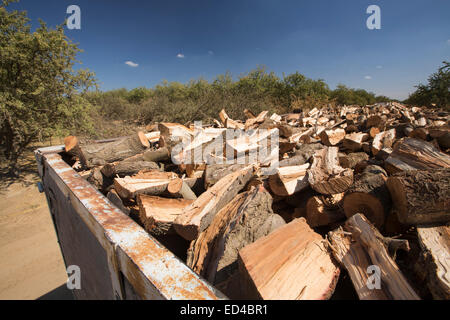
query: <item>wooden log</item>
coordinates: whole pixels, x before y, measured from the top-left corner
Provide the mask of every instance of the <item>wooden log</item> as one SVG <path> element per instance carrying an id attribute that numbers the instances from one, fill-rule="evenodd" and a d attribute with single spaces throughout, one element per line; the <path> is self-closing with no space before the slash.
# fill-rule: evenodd
<path id="1" fill-rule="evenodd" d="M 346 217 L 345 216 L 339 204 L 342 200 L 344 195 L 343 193 L 330 196 L 314 196 L 309 199 L 306 206 L 306 219 L 309 225 L 314 228 L 315 227 L 325 226 L 339 221 Z"/>
<path id="2" fill-rule="evenodd" d="M 383 125 L 383 118 L 379 115 L 374 115 L 369 117 L 368 117 L 366 121 L 366 128 L 369 128 L 367 129 L 374 127 L 381 128 Z"/>
<path id="3" fill-rule="evenodd" d="M 254 188 L 249 191 L 237 195 L 232 201 L 219 211 L 208 228 L 200 234 L 198 238 L 192 242 L 188 252 L 187 265 L 214 285 L 220 285 L 228 297 L 232 298 L 237 294 L 229 289 L 228 283 L 238 270 L 237 258 L 239 250 L 245 246 L 266 235 L 285 223 L 281 217 L 273 213 L 272 208 L 272 198 L 264 188 Z"/>
<path id="4" fill-rule="evenodd" d="M 376 156 L 379 151 L 380 151 L 384 148 L 388 148 L 392 147 L 393 143 L 394 143 L 396 134 L 396 130 L 395 129 L 391 129 L 391 130 L 381 132 L 375 136 L 375 137 L 372 143 L 372 150 L 371 150 L 373 155 Z"/>
<path id="5" fill-rule="evenodd" d="M 428 288 L 432 294 L 434 299 L 445 300 L 450 300 L 450 278 L 448 277 L 450 268 L 450 224 L 440 226 L 432 226 L 428 227 L 422 226 L 417 228 L 419 242 L 423 252 L 425 265 L 425 269 Z"/>
<path id="6" fill-rule="evenodd" d="M 347 134 L 342 142 L 344 148 L 348 150 L 350 150 L 354 152 L 361 150 L 362 146 L 362 143 L 366 141 L 369 137 L 369 135 L 365 133 L 349 133 L 351 134 Z"/>
<path id="7" fill-rule="evenodd" d="M 184 210 L 182 215 L 179 216 L 175 221 L 175 228 L 178 234 L 187 240 L 193 240 L 197 238 L 198 234 L 208 227 L 216 214 L 230 201 L 234 198 L 239 191 L 242 190 L 253 175 L 253 166 L 249 166 L 237 171 L 229 174 L 221 179 L 213 186 L 200 195 L 193 203 Z"/>
<path id="8" fill-rule="evenodd" d="M 64 141 L 67 143 L 66 150 L 72 150 L 77 154 L 81 162 L 85 167 L 90 168 L 96 166 L 123 160 L 127 158 L 144 152 L 150 145 L 144 133 L 140 131 L 137 134 L 111 142 L 101 143 L 97 143 L 82 145 L 78 144 L 73 147 L 74 139 L 68 139 Z"/>
<path id="9" fill-rule="evenodd" d="M 350 169 L 345 169 L 339 166 L 338 153 L 338 147 L 326 147 L 326 148 L 316 151 L 312 165 L 308 172 L 308 180 L 312 188 L 319 193 L 327 195 L 345 192 L 353 183 L 353 171 Z"/>
<path id="10" fill-rule="evenodd" d="M 225 128 L 236 129 L 244 129 L 244 125 L 235 121 L 229 117 L 224 109 L 223 108 L 219 114 L 219 116 Z"/>
<path id="11" fill-rule="evenodd" d="M 419 300 L 420 298 L 405 278 L 396 264 L 389 254 L 383 237 L 373 225 L 361 214 L 356 214 L 347 220 L 344 230 L 340 229 L 329 233 L 329 237 L 333 254 L 337 261 L 346 268 L 351 280 L 358 295 L 361 300 Z M 376 287 L 376 271 L 372 269 L 374 265 L 379 268 L 379 288 Z"/>
<path id="12" fill-rule="evenodd" d="M 150 233 L 157 236 L 166 235 L 175 233 L 173 226 L 174 221 L 182 212 L 182 210 L 193 202 L 193 200 L 183 199 L 161 198 L 163 197 L 152 196 L 139 194 L 137 197 L 137 201 L 139 206 L 139 218 L 145 229 Z"/>
<path id="13" fill-rule="evenodd" d="M 208 164 L 206 167 L 204 175 L 205 189 L 207 189 L 211 187 L 221 179 L 229 174 L 242 169 L 245 168 L 245 165 L 239 164 L 230 164 L 232 165 L 224 164 Z"/>
<path id="14" fill-rule="evenodd" d="M 354 169 L 358 163 L 363 162 L 361 161 L 366 161 L 370 158 L 369 157 L 365 152 L 358 152 L 354 153 L 346 154 L 339 155 L 339 163 L 341 167 Z"/>
<path id="15" fill-rule="evenodd" d="M 123 178 L 114 178 L 114 187 L 117 192 L 122 198 L 126 199 L 130 199 L 135 198 L 137 194 L 160 195 L 166 192 L 169 182 L 173 179 L 175 179 L 175 177 L 171 179 L 163 177 L 159 178 L 141 179 L 129 177 L 128 176 Z"/>
<path id="16" fill-rule="evenodd" d="M 130 176 L 136 174 L 140 171 L 145 169 L 148 170 L 159 170 L 159 166 L 155 162 L 141 161 L 136 161 L 136 162 L 124 160 L 124 161 L 107 164 L 103 166 L 101 170 L 103 174 L 107 177 L 113 177 L 117 175 L 122 176 Z"/>
<path id="17" fill-rule="evenodd" d="M 362 213 L 378 228 L 383 226 L 386 218 L 390 211 L 392 203 L 389 191 L 386 186 L 386 181 L 387 177 L 383 173 L 383 169 L 373 165 L 368 165 L 363 173 L 356 176 L 354 184 L 348 191 L 343 200 L 343 206 L 345 214 L 348 218 L 358 213 Z"/>
<path id="18" fill-rule="evenodd" d="M 149 150 L 143 153 L 143 158 L 145 161 L 152 162 L 162 162 L 169 161 L 170 159 L 170 154 L 168 149 L 164 147 L 156 150 Z"/>
<path id="19" fill-rule="evenodd" d="M 297 166 L 278 167 L 276 170 L 277 173 L 269 177 L 269 184 L 271 191 L 275 194 L 279 196 L 288 196 L 301 191 L 305 189 L 309 186 L 307 175 L 307 171 L 311 164 L 307 163 L 306 164 Z"/>
<path id="20" fill-rule="evenodd" d="M 117 192 L 113 189 L 112 189 L 108 192 L 107 196 L 108 200 L 109 200 L 121 210 L 126 214 L 129 215 L 130 213 L 130 209 L 125 206 L 124 205 L 122 200 L 119 196 Z"/>
<path id="21" fill-rule="evenodd" d="M 151 132 L 145 133 L 146 138 L 148 139 L 150 143 L 155 143 L 159 141 L 160 137 L 160 132 L 158 131 L 155 131 Z"/>
<path id="22" fill-rule="evenodd" d="M 380 133 L 380 129 L 376 127 L 372 127 L 372 129 L 371 127 L 369 131 L 369 135 L 371 138 L 375 138 L 376 135 Z"/>
<path id="23" fill-rule="evenodd" d="M 194 131 L 180 124 L 174 123 L 169 123 L 159 123 L 158 128 L 160 132 L 160 140 L 159 144 L 161 148 L 167 148 L 171 152 L 173 147 L 182 142 L 190 141 L 193 139 Z"/>
<path id="24" fill-rule="evenodd" d="M 105 193 L 110 190 L 112 183 L 113 185 L 113 179 L 105 176 L 101 171 L 102 167 L 97 167 L 92 169 L 91 169 L 88 176 L 87 176 L 86 180 L 93 185 L 100 191 Z"/>
<path id="25" fill-rule="evenodd" d="M 344 138 L 346 134 L 344 129 L 338 128 L 337 129 L 327 130 L 322 131 L 319 135 L 320 138 L 323 144 L 327 146 L 334 146 L 340 143 Z"/>
<path id="26" fill-rule="evenodd" d="M 388 178 L 387 185 L 391 195 L 395 210 L 401 223 L 409 224 L 447 223 L 450 219 L 450 168 L 445 169 L 439 169 L 419 171 L 408 171 L 396 174 Z"/>
<path id="27" fill-rule="evenodd" d="M 279 228 L 267 236 L 261 238 L 239 251 L 239 267 L 242 278 L 243 290 L 246 294 L 247 299 L 284 300 L 318 300 L 330 298 L 335 288 L 339 274 L 339 270 L 331 258 L 322 237 L 311 229 L 304 218 L 299 218 Z"/>
<path id="28" fill-rule="evenodd" d="M 385 161 L 385 168 L 390 174 L 410 170 L 421 170 L 445 168 L 450 168 L 450 156 L 442 152 L 430 143 L 422 140 L 411 138 L 405 138 L 394 144 L 393 151 Z"/>
<path id="29" fill-rule="evenodd" d="M 177 178 L 170 181 L 167 187 L 167 190 L 172 196 L 177 197 L 181 197 L 188 200 L 194 200 L 198 198 L 195 194 L 184 180 L 180 178 Z"/>

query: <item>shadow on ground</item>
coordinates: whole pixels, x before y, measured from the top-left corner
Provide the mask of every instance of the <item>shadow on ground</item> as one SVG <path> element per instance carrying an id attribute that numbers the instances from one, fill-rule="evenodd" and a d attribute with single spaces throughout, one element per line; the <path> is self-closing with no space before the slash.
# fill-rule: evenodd
<path id="1" fill-rule="evenodd" d="M 74 298 L 71 290 L 68 289 L 66 284 L 64 284 L 59 287 L 53 290 L 38 298 L 36 299 L 39 300 L 74 300 Z"/>
<path id="2" fill-rule="evenodd" d="M 8 187 L 14 183 L 21 183 L 25 187 L 29 186 L 38 182 L 39 180 L 36 162 L 34 155 L 34 150 L 49 145 L 33 145 L 27 148 L 27 149 L 19 160 L 16 174 L 12 174 L 9 169 L 6 159 L 2 159 L 0 162 L 0 194 L 4 192 Z"/>

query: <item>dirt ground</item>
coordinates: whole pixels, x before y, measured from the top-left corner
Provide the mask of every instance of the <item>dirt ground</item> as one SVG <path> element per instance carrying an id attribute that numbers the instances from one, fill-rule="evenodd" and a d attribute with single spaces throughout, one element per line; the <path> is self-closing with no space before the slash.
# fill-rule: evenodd
<path id="1" fill-rule="evenodd" d="M 44 193 L 39 193 L 36 183 L 39 179 L 37 175 L 37 171 L 32 153 L 28 152 L 25 161 L 21 164 L 22 172 L 20 178 L 12 178 L 1 172 L 0 181 L 0 299 L 71 299 L 71 293 L 65 286 L 67 276 L 51 218 Z"/>

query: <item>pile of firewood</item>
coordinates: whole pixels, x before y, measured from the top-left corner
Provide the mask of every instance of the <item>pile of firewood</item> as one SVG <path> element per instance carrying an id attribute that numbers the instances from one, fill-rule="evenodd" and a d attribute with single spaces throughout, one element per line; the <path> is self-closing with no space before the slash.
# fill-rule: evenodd
<path id="1" fill-rule="evenodd" d="M 185 125 L 170 123 L 154 124 L 132 136 L 100 143 L 82 143 L 73 135 L 65 139 L 65 159 L 114 204 L 185 261 L 187 265 L 229 297 L 238 299 L 325 299 L 354 296 L 363 299 L 450 299 L 450 115 L 444 111 L 407 107 L 397 103 L 384 103 L 370 106 L 345 106 L 280 115 L 263 112 L 257 115 L 245 109 L 246 121 L 232 120 L 223 109 L 213 126 Z M 255 161 L 251 153 L 262 148 L 278 151 Z M 236 129 L 242 135 L 228 137 L 228 129 Z M 277 166 L 268 171 L 275 159 Z M 245 161 L 231 162 L 239 157 Z"/>

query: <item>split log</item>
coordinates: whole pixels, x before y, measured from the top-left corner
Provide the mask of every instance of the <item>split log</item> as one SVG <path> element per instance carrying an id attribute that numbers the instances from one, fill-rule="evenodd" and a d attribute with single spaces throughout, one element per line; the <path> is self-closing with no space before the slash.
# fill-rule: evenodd
<path id="1" fill-rule="evenodd" d="M 347 134 L 342 142 L 344 148 L 348 150 L 350 150 L 354 152 L 361 150 L 362 146 L 362 143 L 366 141 L 369 137 L 369 135 L 365 133 L 349 133 L 351 134 Z"/>
<path id="2" fill-rule="evenodd" d="M 450 280 L 449 276 L 450 264 L 450 224 L 434 227 L 418 227 L 417 230 L 419 242 L 423 252 L 425 264 L 425 269 L 428 287 L 433 296 L 434 299 L 445 300 L 450 300 Z"/>
<path id="3" fill-rule="evenodd" d="M 343 198 L 344 194 L 343 193 L 330 196 L 314 196 L 309 199 L 306 206 L 306 219 L 309 225 L 314 228 L 315 227 L 325 226 L 342 220 L 345 216 L 339 204 Z"/>
<path id="4" fill-rule="evenodd" d="M 307 175 L 307 171 L 311 164 L 307 163 L 303 165 L 295 166 L 280 167 L 276 169 L 277 173 L 269 177 L 269 184 L 271 191 L 275 194 L 279 196 L 287 196 L 292 195 L 303 190 L 309 186 Z"/>
<path id="5" fill-rule="evenodd" d="M 216 183 L 221 179 L 229 174 L 242 169 L 246 166 L 245 165 L 239 164 L 229 164 L 231 165 L 223 164 L 208 164 L 206 167 L 204 175 L 205 189 L 207 189 L 214 185 Z"/>
<path id="6" fill-rule="evenodd" d="M 371 150 L 373 155 L 376 156 L 378 152 L 384 148 L 388 148 L 392 147 L 393 143 L 394 143 L 396 134 L 396 130 L 395 129 L 391 129 L 391 130 L 381 132 L 375 136 L 375 137 L 372 143 L 372 150 Z"/>
<path id="7" fill-rule="evenodd" d="M 260 123 L 264 122 L 265 119 L 268 113 L 268 111 L 262 111 L 258 116 L 248 119 L 247 120 L 245 123 L 245 130 L 249 129 Z"/>
<path id="8" fill-rule="evenodd" d="M 66 150 L 74 152 L 79 157 L 80 161 L 85 167 L 90 168 L 96 166 L 123 160 L 127 158 L 144 152 L 150 145 L 144 133 L 140 131 L 137 134 L 111 142 L 80 145 L 75 137 L 65 139 L 66 146 Z"/>
<path id="9" fill-rule="evenodd" d="M 167 190 L 172 196 L 177 197 L 181 197 L 188 200 L 194 200 L 198 198 L 195 194 L 184 180 L 180 178 L 175 178 L 169 182 L 168 187 L 167 185 Z"/>
<path id="10" fill-rule="evenodd" d="M 316 151 L 312 165 L 308 172 L 308 180 L 312 188 L 319 193 L 327 195 L 345 192 L 353 183 L 353 171 L 350 169 L 345 169 L 339 166 L 338 153 L 338 147 L 326 147 L 326 148 Z"/>
<path id="11" fill-rule="evenodd" d="M 376 135 L 380 133 L 380 129 L 376 127 L 372 127 L 369 131 L 369 135 L 371 138 L 375 138 Z"/>
<path id="12" fill-rule="evenodd" d="M 327 146 L 334 146 L 340 143 L 344 138 L 346 134 L 344 129 L 337 128 L 339 129 L 326 130 L 322 131 L 319 135 L 320 138 L 323 144 Z"/>
<path id="13" fill-rule="evenodd" d="M 239 251 L 239 265 L 243 286 L 243 290 L 246 294 L 247 299 L 308 300 L 329 299 L 334 291 L 339 275 L 339 271 L 328 252 L 324 241 L 320 235 L 316 233 L 309 227 L 304 218 L 299 218 L 279 228 L 267 236 L 261 238 Z"/>
<path id="14" fill-rule="evenodd" d="M 363 173 L 356 176 L 354 184 L 348 191 L 343 200 L 343 206 L 345 214 L 348 218 L 358 213 L 362 213 L 378 228 L 384 225 L 385 220 L 391 209 L 392 203 L 389 191 L 386 185 L 387 176 L 383 174 L 384 170 L 378 166 L 370 165 L 366 167 Z"/>
<path id="15" fill-rule="evenodd" d="M 193 202 L 193 200 L 164 198 L 155 196 L 143 195 L 141 194 L 137 196 L 137 200 L 139 207 L 139 218 L 145 229 L 150 233 L 157 236 L 170 234 L 174 234 L 173 223 L 176 218 L 182 213 L 182 210 Z"/>
<path id="16" fill-rule="evenodd" d="M 126 214 L 129 215 L 130 213 L 130 209 L 125 206 L 124 205 L 122 200 L 114 189 L 113 189 L 108 192 L 107 197 L 110 201 Z"/>
<path id="17" fill-rule="evenodd" d="M 236 121 L 235 121 L 229 117 L 224 109 L 222 109 L 219 114 L 219 116 L 225 128 L 236 129 L 244 129 L 244 125 Z"/>
<path id="18" fill-rule="evenodd" d="M 153 178 L 148 178 L 142 179 L 129 177 L 127 176 L 123 178 L 114 178 L 114 187 L 117 192 L 122 198 L 126 199 L 130 199 L 135 198 L 137 194 L 157 195 L 161 195 L 165 192 L 170 181 L 176 178 L 176 176 L 174 173 L 168 173 L 162 172 L 159 176 L 152 172 L 151 177 Z M 172 176 L 169 177 L 167 176 L 168 174 Z"/>
<path id="19" fill-rule="evenodd" d="M 178 217 L 175 221 L 175 228 L 178 234 L 187 240 L 193 240 L 197 238 L 198 234 L 208 227 L 216 214 L 221 209 L 236 196 L 237 193 L 244 188 L 253 175 L 253 166 L 249 166 L 237 171 L 229 174 L 221 179 L 213 186 L 200 195 L 192 204 L 183 210 L 183 214 Z"/>
<path id="20" fill-rule="evenodd" d="M 193 139 L 194 131 L 180 124 L 174 123 L 159 123 L 158 128 L 160 132 L 160 139 L 159 146 L 162 148 L 167 148 L 171 153 L 172 148 L 178 144 L 183 142 L 187 144 L 187 141 L 191 141 Z"/>
<path id="21" fill-rule="evenodd" d="M 117 175 L 122 176 L 130 176 L 136 174 L 140 171 L 145 169 L 148 170 L 159 170 L 159 166 L 154 162 L 142 161 L 138 161 L 134 162 L 125 160 L 124 161 L 107 164 L 103 166 L 101 170 L 103 174 L 107 177 L 113 177 Z"/>
<path id="22" fill-rule="evenodd" d="M 387 186 L 390 192 L 394 206 L 400 222 L 408 224 L 446 223 L 450 220 L 450 168 L 441 169 L 418 171 L 408 171 L 391 176 L 387 181 Z"/>
<path id="23" fill-rule="evenodd" d="M 146 138 L 148 139 L 150 143 L 155 143 L 159 141 L 160 137 L 160 132 L 158 131 L 155 131 L 151 132 L 145 133 Z"/>
<path id="24" fill-rule="evenodd" d="M 237 195 L 232 201 L 219 211 L 208 228 L 200 234 L 198 238 L 192 242 L 188 251 L 187 264 L 190 268 L 216 286 L 219 284 L 224 293 L 231 297 L 237 294 L 228 290 L 228 281 L 238 272 L 237 256 L 240 249 L 260 238 L 267 235 L 278 227 L 285 224 L 284 220 L 279 216 L 273 213 L 272 208 L 272 199 L 269 193 L 262 188 L 253 188 L 252 190 Z"/>
<path id="25" fill-rule="evenodd" d="M 337 261 L 346 268 L 360 300 L 419 300 L 420 298 L 415 292 L 403 275 L 393 259 L 390 256 L 386 247 L 386 241 L 376 228 L 371 225 L 367 218 L 360 214 L 356 214 L 347 220 L 344 229 L 337 230 L 329 233 L 329 237 L 333 254 Z M 379 288 L 377 288 L 376 270 L 372 266 L 378 267 L 380 272 L 379 275 Z"/>
<path id="26" fill-rule="evenodd" d="M 344 168 L 349 168 L 354 169 L 359 162 L 366 161 L 370 158 L 369 157 L 365 152 L 359 152 L 355 153 L 345 154 L 339 155 L 339 164 Z"/>
<path id="27" fill-rule="evenodd" d="M 445 168 L 450 168 L 450 156 L 444 153 L 443 153 L 430 143 L 425 141 L 412 138 L 405 138 L 395 144 L 392 152 L 385 162 L 385 169 L 391 174 L 398 172 L 410 170 L 421 170 Z"/>

